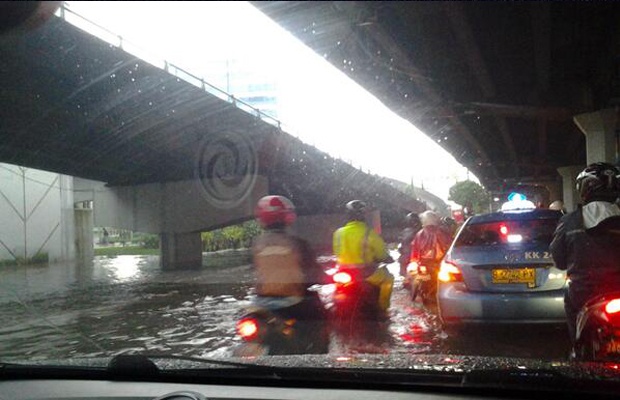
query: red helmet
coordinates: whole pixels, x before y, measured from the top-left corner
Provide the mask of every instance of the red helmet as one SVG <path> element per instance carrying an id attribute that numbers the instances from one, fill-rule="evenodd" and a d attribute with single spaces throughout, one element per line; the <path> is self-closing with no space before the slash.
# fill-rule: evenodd
<path id="1" fill-rule="evenodd" d="M 284 196 L 271 195 L 263 197 L 259 200 L 255 209 L 255 216 L 263 228 L 279 224 L 290 225 L 295 221 L 296 217 L 295 208 L 292 202 Z"/>

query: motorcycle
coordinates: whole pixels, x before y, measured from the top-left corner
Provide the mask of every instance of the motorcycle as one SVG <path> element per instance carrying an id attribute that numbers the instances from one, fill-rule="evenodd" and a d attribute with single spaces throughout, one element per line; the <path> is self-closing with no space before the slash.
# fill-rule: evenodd
<path id="1" fill-rule="evenodd" d="M 438 268 L 428 265 L 420 264 L 412 261 L 407 268 L 407 278 L 408 284 L 405 286 L 409 288 L 412 302 L 415 302 L 419 295 L 423 304 L 427 306 L 436 304 L 437 284 L 437 280 Z"/>
<path id="2" fill-rule="evenodd" d="M 363 270 L 356 268 L 344 268 L 337 265 L 333 270 L 328 272 L 332 277 L 334 288 L 332 299 L 332 324 L 337 334 L 351 339 L 356 338 L 360 339 L 379 340 L 382 332 L 386 331 L 389 318 L 387 311 L 392 291 L 394 279 L 385 266 L 380 267 L 373 273 L 368 276 Z"/>
<path id="3" fill-rule="evenodd" d="M 293 306 L 279 309 L 270 309 L 254 305 L 247 308 L 244 314 L 236 324 L 237 335 L 245 342 L 234 350 L 235 356 L 283 355 L 300 354 L 324 354 L 329 352 L 329 332 L 326 319 L 321 316 L 324 309 L 317 295 L 313 293 L 298 304 Z M 308 317 L 308 310 L 317 307 L 322 308 L 312 317 Z"/>
<path id="4" fill-rule="evenodd" d="M 620 361 L 620 292 L 614 292 L 597 296 L 588 301 L 582 308 L 577 316 L 576 325 L 576 338 L 574 349 L 573 357 L 581 361 Z"/>

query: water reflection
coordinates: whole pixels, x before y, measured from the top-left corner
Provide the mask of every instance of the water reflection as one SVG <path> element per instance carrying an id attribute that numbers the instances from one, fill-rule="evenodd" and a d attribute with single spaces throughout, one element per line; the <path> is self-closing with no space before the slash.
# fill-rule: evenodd
<path id="1" fill-rule="evenodd" d="M 253 285 L 253 273 L 249 266 L 183 271 L 162 271 L 157 256 L 121 256 L 117 257 L 99 257 L 91 264 L 58 264 L 45 267 L 13 267 L 0 270 L 0 356 L 5 360 L 44 359 L 105 356 L 137 352 L 164 353 L 193 356 L 224 357 L 232 355 L 233 348 L 240 343 L 235 334 L 235 323 L 249 303 Z M 513 340 L 504 348 L 486 340 L 487 335 L 481 335 L 446 338 L 436 316 L 418 304 L 412 304 L 401 280 L 396 280 L 390 312 L 389 343 L 373 352 L 479 354 L 483 351 L 499 354 L 503 351 L 515 356 L 537 354 L 550 351 L 548 342 L 543 347 L 524 344 L 522 349 L 516 348 Z M 365 352 L 368 348 L 347 347 L 347 343 L 333 339 L 329 352 L 338 355 Z M 319 287 L 320 296 L 326 301 L 334 287 L 330 285 Z"/>
<path id="2" fill-rule="evenodd" d="M 122 281 L 128 280 L 132 278 L 136 279 L 139 272 L 140 271 L 139 264 L 141 260 L 135 256 L 127 255 L 122 255 L 112 259 L 107 267 L 115 274 L 117 280 Z"/>

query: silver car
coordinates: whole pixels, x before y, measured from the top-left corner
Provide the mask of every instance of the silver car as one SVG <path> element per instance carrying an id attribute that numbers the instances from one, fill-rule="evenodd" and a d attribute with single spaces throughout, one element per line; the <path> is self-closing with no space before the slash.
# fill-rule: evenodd
<path id="1" fill-rule="evenodd" d="M 540 209 L 527 209 L 492 213 L 470 217 L 461 228 L 442 262 L 438 278 L 438 307 L 441 320 L 446 328 L 478 323 L 561 323 L 565 321 L 563 297 L 567 281 L 565 272 L 555 268 L 549 249 L 555 228 L 561 215 L 559 211 Z"/>

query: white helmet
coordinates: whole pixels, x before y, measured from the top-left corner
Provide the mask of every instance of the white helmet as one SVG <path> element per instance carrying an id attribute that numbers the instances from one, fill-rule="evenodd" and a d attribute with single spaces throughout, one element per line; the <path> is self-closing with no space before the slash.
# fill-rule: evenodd
<path id="1" fill-rule="evenodd" d="M 436 212 L 429 210 L 426 211 L 420 214 L 420 218 L 422 226 L 424 227 L 434 225 L 438 226 L 440 223 L 440 218 L 439 216 Z"/>
<path id="2" fill-rule="evenodd" d="M 554 210 L 562 211 L 564 207 L 563 201 L 561 200 L 555 200 L 549 205 L 549 209 Z"/>

